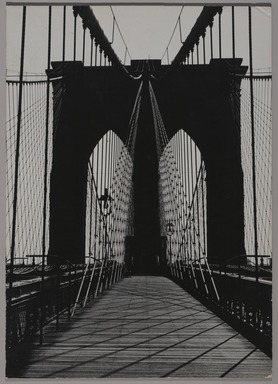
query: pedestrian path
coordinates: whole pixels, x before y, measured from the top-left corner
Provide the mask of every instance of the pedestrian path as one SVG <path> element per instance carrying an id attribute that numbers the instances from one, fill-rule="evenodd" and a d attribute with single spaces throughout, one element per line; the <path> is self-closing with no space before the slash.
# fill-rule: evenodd
<path id="1" fill-rule="evenodd" d="M 220 378 L 248 378 L 263 379 L 271 375 L 271 359 L 264 354 L 185 291 L 167 278 L 159 276 L 134 276 L 124 279 L 97 298 L 91 301 L 86 308 L 78 311 L 69 322 L 66 317 L 61 318 L 59 332 L 53 324 L 47 327 L 43 346 L 35 345 L 28 364 L 22 373 L 23 378 Z"/>

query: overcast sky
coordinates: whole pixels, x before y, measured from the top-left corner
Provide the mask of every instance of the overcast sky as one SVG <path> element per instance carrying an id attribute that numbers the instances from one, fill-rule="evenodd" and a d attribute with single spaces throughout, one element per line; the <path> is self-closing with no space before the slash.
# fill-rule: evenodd
<path id="1" fill-rule="evenodd" d="M 133 59 L 162 58 L 180 14 L 182 37 L 182 41 L 186 38 L 202 9 L 201 6 L 174 6 L 148 6 L 113 6 L 113 11 L 129 52 L 126 63 L 128 64 L 130 57 Z M 48 6 L 27 6 L 26 53 L 24 71 L 30 73 L 43 73 L 46 67 L 47 59 L 47 18 Z M 271 9 L 266 7 L 253 7 L 253 34 L 254 68 L 264 71 L 269 71 L 271 66 Z M 21 30 L 22 6 L 7 6 L 7 69 L 9 74 L 15 74 L 19 71 Z M 246 6 L 239 6 L 235 8 L 236 30 L 236 56 L 244 58 L 244 64 L 248 64 L 248 10 Z M 53 6 L 52 61 L 61 60 L 63 6 Z M 222 15 L 222 57 L 232 57 L 231 38 L 231 6 L 225 6 Z M 93 10 L 109 40 L 112 39 L 113 16 L 110 6 L 93 6 Z M 67 10 L 66 45 L 66 60 L 73 60 L 73 24 L 72 7 L 68 5 Z M 115 29 L 113 48 L 123 62 L 125 54 L 125 46 L 116 27 Z M 171 61 L 181 46 L 179 26 L 177 27 L 169 47 L 169 56 Z M 82 27 L 80 18 L 78 17 L 77 59 L 82 60 Z M 216 40 L 218 31 L 218 18 L 216 18 L 214 32 Z M 218 56 L 218 47 L 215 41 L 215 56 Z M 87 52 L 89 52 L 89 37 L 87 33 Z M 207 53 L 209 49 L 209 37 L 207 33 Z M 89 64 L 88 54 L 85 59 L 85 63 Z M 167 54 L 162 62 L 167 63 Z"/>

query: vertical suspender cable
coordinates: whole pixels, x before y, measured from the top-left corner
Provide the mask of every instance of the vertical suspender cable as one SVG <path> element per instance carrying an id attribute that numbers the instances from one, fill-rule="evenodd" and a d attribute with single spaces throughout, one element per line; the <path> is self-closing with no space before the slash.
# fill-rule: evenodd
<path id="1" fill-rule="evenodd" d="M 99 65 L 102 66 L 102 52 L 101 47 L 99 50 L 100 54 Z"/>
<path id="2" fill-rule="evenodd" d="M 183 259 L 186 265 L 188 266 L 189 261 L 187 256 L 186 255 L 186 250 L 187 252 L 186 245 L 186 228 L 188 215 L 187 204 L 187 191 L 186 170 L 186 155 L 185 142 L 185 138 L 186 134 L 183 134 L 181 138 L 181 142 L 182 152 L 183 155 L 181 164 L 182 168 L 182 182 L 184 187 L 183 202 L 184 207 L 183 228 L 183 232 L 184 252 L 184 259 Z"/>
<path id="3" fill-rule="evenodd" d="M 47 191 L 48 173 L 48 148 L 49 126 L 49 112 L 50 90 L 50 80 L 48 76 L 47 81 L 46 109 L 46 117 L 45 130 L 46 128 L 45 137 L 45 153 L 44 176 L 44 191 L 43 214 L 43 223 L 42 246 L 42 274 L 41 289 L 42 295 L 41 306 L 42 314 L 41 312 L 40 335 L 40 345 L 43 341 L 43 332 L 44 310 L 44 300 L 43 296 L 44 292 L 44 277 L 45 263 L 46 241 L 46 227 L 47 195 L 48 189 Z M 51 51 L 51 32 L 52 12 L 52 8 L 53 7 L 49 6 L 48 34 L 48 48 L 47 67 L 48 71 L 50 69 Z"/>
<path id="4" fill-rule="evenodd" d="M 105 176 L 104 171 L 105 173 L 104 155 L 104 137 L 102 137 L 101 142 L 101 171 L 100 178 L 101 176 L 100 183 L 101 188 L 100 193 L 100 197 L 104 192 L 105 184 L 104 186 L 105 180 Z"/>
<path id="5" fill-rule="evenodd" d="M 179 131 L 175 138 L 176 144 L 176 150 L 175 150 L 177 158 L 176 163 L 177 161 L 177 167 L 179 175 L 178 182 L 178 200 L 179 212 L 178 223 L 180 226 L 181 229 L 182 227 L 182 219 L 183 213 L 182 208 L 183 210 L 182 201 L 182 182 L 180 176 L 180 150 L 180 133 Z M 178 230 L 177 235 L 178 235 L 177 240 L 177 244 L 179 244 L 178 242 L 182 243 L 182 232 Z M 177 257 L 179 257 L 178 248 L 177 249 Z"/>
<path id="6" fill-rule="evenodd" d="M 16 152 L 15 153 L 15 165 L 14 186 L 13 209 L 12 229 L 11 240 L 11 250 L 10 273 L 9 290 L 10 294 L 9 299 L 8 312 L 9 314 L 11 303 L 11 292 L 13 280 L 14 259 L 15 255 L 15 246 L 16 226 L 17 210 L 18 188 L 19 162 L 20 141 L 21 127 L 22 105 L 23 83 L 24 58 L 25 50 L 25 42 L 26 20 L 26 6 L 23 6 L 22 23 L 22 32 L 21 47 L 20 70 L 20 75 L 18 107 L 17 124 Z"/>
<path id="7" fill-rule="evenodd" d="M 256 167 L 255 160 L 256 162 L 255 146 L 255 142 L 254 119 L 254 101 L 253 78 L 253 63 L 252 40 L 252 15 L 251 6 L 248 7 L 249 29 L 249 53 L 250 75 L 250 104 L 251 122 L 252 158 L 252 174 L 253 196 L 253 204 L 254 226 L 254 252 L 255 256 L 256 276 L 256 283 L 258 284 L 258 245 L 257 222 L 257 215 L 256 192 Z"/>
<path id="8" fill-rule="evenodd" d="M 92 36 L 91 37 L 91 46 L 90 61 L 90 66 L 92 66 L 93 58 L 93 50 L 94 40 Z"/>
<path id="9" fill-rule="evenodd" d="M 232 6 L 232 56 L 234 60 L 235 57 L 235 19 L 234 6 Z"/>
<path id="10" fill-rule="evenodd" d="M 202 157 L 201 160 L 201 187 L 202 201 L 202 205 L 203 225 L 203 233 L 204 243 L 203 247 L 204 251 L 204 255 L 206 252 L 206 233 L 205 216 L 205 204 L 204 187 L 205 180 L 204 173 L 204 161 Z"/>
<path id="11" fill-rule="evenodd" d="M 212 32 L 213 22 L 211 22 L 210 26 L 209 24 L 210 30 L 210 38 L 211 54 L 211 60 L 213 57 L 213 37 Z"/>
<path id="12" fill-rule="evenodd" d="M 97 251 L 98 251 L 97 247 L 98 229 L 98 195 L 99 197 L 98 190 L 98 181 L 99 177 L 98 173 L 99 159 L 99 142 L 97 145 L 96 151 L 94 149 L 94 155 L 95 153 L 96 152 L 96 178 L 95 176 L 96 184 L 96 192 L 95 211 L 95 229 L 94 234 L 95 234 L 94 253 L 94 259 L 96 263 L 97 257 Z M 94 163 L 95 165 L 95 160 Z"/>
<path id="13" fill-rule="evenodd" d="M 234 6 L 232 6 L 232 54 L 233 62 L 232 66 L 233 74 L 233 91 L 232 89 L 233 97 L 233 104 L 234 118 L 237 131 L 238 130 L 240 136 L 240 126 L 237 121 L 237 115 L 236 94 L 236 90 L 235 71 L 235 17 Z"/>
<path id="14" fill-rule="evenodd" d="M 93 172 L 93 165 L 94 165 L 93 161 L 94 159 L 92 155 L 90 160 L 89 158 L 90 174 L 90 183 L 89 181 L 90 189 L 90 216 L 89 221 L 90 219 L 89 226 L 89 259 L 91 258 L 92 254 L 92 229 L 93 203 L 93 184 L 94 182 L 93 177 L 94 179 Z"/>
<path id="15" fill-rule="evenodd" d="M 221 16 L 222 12 L 222 8 L 221 6 L 219 13 L 219 58 L 223 57 L 222 56 L 222 40 L 221 42 L 222 38 L 221 25 Z"/>
<path id="16" fill-rule="evenodd" d="M 63 39 L 62 56 L 62 60 L 64 63 L 65 59 L 65 44 L 66 28 L 66 6 L 63 6 Z"/>
<path id="17" fill-rule="evenodd" d="M 109 186 L 112 186 L 112 179 L 113 175 L 112 170 L 112 147 L 113 133 L 114 132 L 110 131 L 109 136 L 109 179 L 108 183 L 109 181 Z"/>
<path id="18" fill-rule="evenodd" d="M 74 12 L 74 41 L 73 56 L 73 61 L 76 61 L 76 37 L 77 21 L 77 12 L 74 8 L 73 14 Z"/>
<path id="19" fill-rule="evenodd" d="M 188 226 L 187 224 L 188 238 L 187 236 L 188 250 L 190 246 L 190 261 L 192 264 L 192 243 L 191 241 L 192 239 L 190 235 L 191 227 L 190 222 L 192 213 L 191 212 L 191 189 L 189 165 L 189 142 L 188 135 L 186 135 L 186 148 L 187 158 L 186 162 L 187 168 L 187 196 L 188 202 L 187 200 L 188 208 L 188 213 L 187 220 Z"/>
<path id="20" fill-rule="evenodd" d="M 95 66 L 97 66 L 97 46 L 98 46 L 96 42 L 95 43 Z"/>
<path id="21" fill-rule="evenodd" d="M 197 216 L 196 214 L 197 220 L 197 238 L 198 244 L 199 258 L 199 260 L 201 256 L 200 237 L 200 226 L 199 207 L 199 192 L 198 181 L 199 183 L 198 177 L 199 171 L 197 155 L 197 147 L 195 143 L 194 142 L 195 156 L 195 166 L 196 184 L 196 202 Z"/>
<path id="22" fill-rule="evenodd" d="M 44 176 L 44 193 L 43 216 L 43 229 L 42 250 L 42 254 L 45 255 L 46 241 L 46 219 L 47 197 L 47 185 L 48 179 L 47 175 L 48 171 L 48 148 L 49 126 L 49 115 L 50 93 L 50 79 L 48 78 L 47 80 L 46 109 L 45 142 L 45 153 Z M 50 70 L 51 50 L 51 29 L 52 9 L 49 5 L 49 14 L 48 37 L 48 50 L 47 65 L 47 69 Z"/>
<path id="23" fill-rule="evenodd" d="M 196 243 L 194 227 L 195 227 L 195 216 L 194 197 L 194 171 L 193 160 L 193 156 L 192 139 L 190 139 L 190 158 L 191 184 L 191 197 L 192 195 L 191 201 L 192 217 L 191 221 L 192 231 L 192 236 L 194 251 L 194 261 L 196 261 L 195 244 Z"/>
<path id="24" fill-rule="evenodd" d="M 108 177 L 109 172 L 108 163 L 108 147 L 107 140 L 109 136 L 108 133 L 105 136 L 105 146 L 104 144 L 105 154 L 104 161 L 105 163 L 104 168 L 105 172 L 104 179 L 104 187 L 107 188 L 108 192 L 108 196 L 110 192 L 109 190 Z M 108 240 L 109 242 L 108 229 L 108 214 L 105 219 L 105 254 L 107 257 L 108 259 L 109 255 L 109 247 Z"/>
<path id="25" fill-rule="evenodd" d="M 190 186 L 189 169 L 189 150 L 188 139 L 188 135 L 186 135 L 186 153 L 187 157 L 186 161 L 187 171 L 187 202 L 189 208 L 190 206 L 191 197 L 190 190 Z M 190 212 L 189 213 L 190 215 Z"/>
<path id="26" fill-rule="evenodd" d="M 112 132 L 111 129 L 108 133 L 108 144 L 107 148 L 108 166 L 108 170 L 107 185 L 110 191 L 110 195 L 111 193 L 111 176 L 112 178 L 111 171 L 111 140 Z"/>
<path id="27" fill-rule="evenodd" d="M 182 160 L 182 177 L 184 189 L 185 194 L 184 192 L 183 200 L 185 207 L 184 206 L 185 211 L 184 224 L 183 222 L 184 228 L 186 227 L 187 217 L 187 191 L 186 172 L 186 168 L 185 143 L 185 134 L 183 134 L 181 140 L 183 157 Z"/>
<path id="28" fill-rule="evenodd" d="M 85 50 L 86 34 L 86 27 L 84 23 L 83 26 L 83 45 L 82 60 L 84 66 L 85 64 Z"/>
<path id="29" fill-rule="evenodd" d="M 108 140 L 106 148 L 107 148 L 107 169 L 107 180 L 106 184 L 111 196 L 111 176 L 112 178 L 111 171 L 111 137 L 112 133 L 111 129 L 107 134 L 107 140 Z M 107 218 L 109 218 L 109 220 L 107 224 L 107 228 L 110 227 L 111 221 L 111 215 Z"/>
<path id="30" fill-rule="evenodd" d="M 104 177 L 104 160 L 103 162 L 104 156 L 104 139 L 102 136 L 101 143 L 101 150 L 100 169 L 100 198 L 104 192 L 104 187 L 103 183 Z M 104 255 L 105 255 L 103 246 L 104 242 L 104 236 L 103 234 L 105 230 L 105 223 L 104 210 L 102 209 L 104 205 L 105 204 L 101 204 L 101 219 L 103 223 L 102 227 L 101 240 L 101 255 L 102 260 L 104 259 Z"/>
<path id="31" fill-rule="evenodd" d="M 104 188 L 107 188 L 109 193 L 108 176 L 109 169 L 108 169 L 107 165 L 108 165 L 107 161 L 108 145 L 108 136 L 109 138 L 108 131 L 105 136 L 104 151 L 104 184 Z"/>
<path id="32" fill-rule="evenodd" d="M 181 131 L 179 131 L 177 137 L 177 146 L 178 166 L 179 177 L 180 183 L 179 187 L 180 207 L 180 221 L 179 219 L 180 227 L 179 235 L 180 237 L 180 244 L 179 242 L 180 247 L 181 247 L 183 240 L 183 236 L 182 229 L 183 227 L 184 213 L 185 212 L 183 204 L 183 199 L 184 195 L 183 190 L 183 184 L 181 171 L 182 167 L 182 157 L 181 138 Z"/>
<path id="33" fill-rule="evenodd" d="M 112 155 L 112 174 L 116 176 L 117 175 L 117 171 L 115 166 L 116 160 L 116 139 L 114 135 L 112 135 L 111 153 Z M 113 247 L 113 243 L 115 243 L 115 234 L 114 227 L 116 222 L 116 218 L 113 219 L 111 238 L 111 245 L 113 248 L 114 255 L 115 257 L 117 255 L 115 247 L 115 244 L 114 247 Z M 112 186 L 111 190 L 111 194 L 115 199 L 116 191 L 116 186 L 115 186 L 117 178 L 115 178 L 115 180 Z M 115 207 L 113 211 L 113 212 L 115 216 Z"/>
<path id="34" fill-rule="evenodd" d="M 203 40 L 203 63 L 206 64 L 206 57 L 205 42 L 205 32 L 202 36 Z"/>

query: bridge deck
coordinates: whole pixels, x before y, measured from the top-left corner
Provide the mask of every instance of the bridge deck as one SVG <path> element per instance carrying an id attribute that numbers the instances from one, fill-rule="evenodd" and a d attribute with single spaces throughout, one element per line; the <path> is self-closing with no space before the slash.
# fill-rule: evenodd
<path id="1" fill-rule="evenodd" d="M 59 332 L 55 331 L 54 325 L 50 325 L 46 330 L 44 346 L 35 345 L 28 364 L 23 371 L 22 377 L 31 378 L 45 378 L 49 377 L 66 378 L 99 378 L 103 377 L 128 378 L 194 377 L 261 378 L 269 377 L 271 373 L 271 359 L 265 355 L 191 296 L 171 281 L 163 277 L 149 276 L 134 276 L 123 280 L 107 291 L 100 297 L 92 301 L 85 310 L 78 311 L 70 321 L 62 317 Z"/>

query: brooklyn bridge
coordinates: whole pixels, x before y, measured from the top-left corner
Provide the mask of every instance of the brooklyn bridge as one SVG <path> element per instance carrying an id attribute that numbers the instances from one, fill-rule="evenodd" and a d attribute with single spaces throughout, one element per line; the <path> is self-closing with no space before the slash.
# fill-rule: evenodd
<path id="1" fill-rule="evenodd" d="M 198 14 L 185 37 L 183 15 L 187 7 L 178 7 L 173 33 L 162 58 L 132 58 L 122 32 L 115 6 L 109 8 L 112 34 L 108 36 L 97 17 L 97 6 L 45 6 L 45 20 L 32 17 L 33 6 L 16 6 L 20 19 L 20 40 L 16 43 L 19 71 L 12 76 L 7 72 L 6 93 L 6 377 L 14 378 L 271 378 L 272 324 L 271 151 L 272 145 L 271 72 L 257 72 L 255 66 L 256 46 L 254 18 L 261 10 L 253 6 L 198 6 Z M 41 46 L 32 46 L 34 69 L 38 55 L 45 57 L 44 74 L 27 74 L 25 64 L 32 45 L 31 26 L 33 38 L 44 25 L 47 32 Z M 243 16 L 248 34 L 239 37 L 237 18 Z M 179 49 L 171 56 L 173 36 L 180 37 Z M 123 57 L 114 48 L 116 38 L 121 40 Z M 238 55 L 243 38 L 245 58 Z"/>

